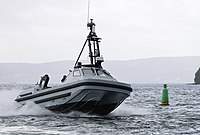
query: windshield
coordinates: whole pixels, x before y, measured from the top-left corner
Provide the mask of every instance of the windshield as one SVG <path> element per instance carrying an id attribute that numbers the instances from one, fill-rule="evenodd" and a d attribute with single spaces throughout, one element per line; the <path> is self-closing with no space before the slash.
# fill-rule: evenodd
<path id="1" fill-rule="evenodd" d="M 98 76 L 109 77 L 113 78 L 112 77 L 112 76 L 104 70 L 98 69 L 96 71 Z"/>
<path id="2" fill-rule="evenodd" d="M 83 69 L 82 72 L 83 70 L 83 75 L 86 76 L 95 76 L 96 75 L 94 69 Z"/>
<path id="3" fill-rule="evenodd" d="M 73 75 L 74 76 L 81 76 L 80 71 L 78 70 L 74 70 Z"/>

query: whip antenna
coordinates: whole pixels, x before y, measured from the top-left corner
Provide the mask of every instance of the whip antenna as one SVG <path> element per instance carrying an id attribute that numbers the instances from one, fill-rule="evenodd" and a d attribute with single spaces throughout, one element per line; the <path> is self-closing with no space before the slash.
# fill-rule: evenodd
<path id="1" fill-rule="evenodd" d="M 90 0 L 88 0 L 88 14 L 87 19 L 87 23 L 89 23 L 89 19 L 90 11 Z"/>

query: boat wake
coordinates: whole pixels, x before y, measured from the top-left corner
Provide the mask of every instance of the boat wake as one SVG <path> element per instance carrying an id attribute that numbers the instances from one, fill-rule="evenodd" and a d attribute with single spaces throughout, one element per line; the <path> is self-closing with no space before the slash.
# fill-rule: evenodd
<path id="1" fill-rule="evenodd" d="M 143 108 L 137 107 L 133 107 L 129 105 L 125 105 L 123 102 L 119 107 L 110 114 L 108 115 L 111 116 L 126 117 L 130 116 L 139 115 L 146 115 L 151 114 L 151 110 L 150 110 Z"/>
<path id="2" fill-rule="evenodd" d="M 21 91 L 22 90 L 0 90 L 0 116 L 8 116 L 25 115 L 50 115 L 53 113 L 48 110 L 44 108 L 40 107 L 40 106 L 32 102 L 27 102 L 26 105 L 25 105 L 21 107 L 14 101 L 16 97 Z"/>

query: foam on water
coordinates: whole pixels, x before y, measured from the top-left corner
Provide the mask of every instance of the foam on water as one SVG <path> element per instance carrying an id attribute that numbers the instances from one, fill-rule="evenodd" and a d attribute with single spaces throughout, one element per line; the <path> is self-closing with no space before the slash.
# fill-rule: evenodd
<path id="1" fill-rule="evenodd" d="M 137 107 L 131 106 L 133 107 L 128 106 L 124 103 L 122 103 L 119 107 L 112 112 L 111 113 L 110 115 L 113 116 L 125 116 L 140 115 L 146 115 L 151 114 L 151 110 L 150 110 L 143 108 Z"/>
<path id="2" fill-rule="evenodd" d="M 14 101 L 17 96 L 23 90 L 12 90 L 2 89 L 4 90 L 0 90 L 0 116 L 7 116 L 24 115 L 50 115 L 51 113 L 51 112 L 44 108 L 42 108 L 38 105 L 32 102 L 27 102 L 25 106 L 20 107 L 18 103 Z"/>

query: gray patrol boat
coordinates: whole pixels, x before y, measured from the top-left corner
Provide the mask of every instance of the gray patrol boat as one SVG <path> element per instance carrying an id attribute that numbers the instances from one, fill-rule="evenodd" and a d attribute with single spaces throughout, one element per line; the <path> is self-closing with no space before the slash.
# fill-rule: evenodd
<path id="1" fill-rule="evenodd" d="M 67 76 L 63 75 L 62 84 L 57 86 L 51 87 L 47 87 L 49 79 L 48 74 L 42 77 L 39 84 L 35 88 L 23 91 L 15 100 L 17 102 L 22 105 L 25 105 L 28 100 L 35 103 L 52 111 L 56 112 L 67 113 L 70 111 L 80 111 L 86 113 L 101 115 L 105 115 L 110 113 L 116 108 L 129 96 L 132 91 L 131 85 L 124 83 L 118 81 L 110 75 L 110 73 L 105 70 L 102 66 L 103 58 L 100 54 L 100 50 L 99 43 L 101 39 L 96 36 L 95 29 L 95 24 L 92 20 L 86 25 L 89 27 L 90 31 L 85 42 L 76 62 L 73 70 L 70 70 Z M 89 51 L 89 56 L 90 60 L 89 64 L 82 64 L 79 60 L 86 45 L 88 43 Z"/>

